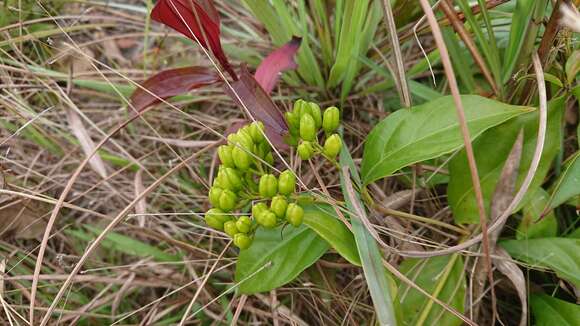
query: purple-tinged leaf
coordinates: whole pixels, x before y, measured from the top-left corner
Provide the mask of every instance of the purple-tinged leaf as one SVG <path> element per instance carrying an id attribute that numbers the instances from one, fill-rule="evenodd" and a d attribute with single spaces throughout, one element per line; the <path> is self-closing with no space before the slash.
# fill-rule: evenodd
<path id="1" fill-rule="evenodd" d="M 236 79 L 236 76 L 222 48 L 220 38 L 220 25 L 219 16 L 212 0 L 159 0 L 155 6 L 151 13 L 151 18 L 168 26 L 179 32 L 189 38 L 200 43 L 205 48 L 210 50 L 224 68 Z"/>
<path id="2" fill-rule="evenodd" d="M 185 93 L 191 90 L 219 82 L 220 78 L 213 70 L 203 67 L 195 66 L 189 67 L 165 70 L 147 79 L 132 95 L 130 101 L 134 110 L 140 112 L 146 108 L 161 101 L 161 99 L 165 99 Z"/>
<path id="3" fill-rule="evenodd" d="M 242 66 L 239 76 L 239 80 L 231 83 L 232 90 L 225 85 L 225 92 L 243 109 L 246 107 L 253 119 L 264 122 L 265 131 L 271 142 L 280 149 L 285 149 L 289 146 L 284 142 L 284 137 L 288 132 L 288 127 L 282 113 L 274 103 L 271 98 L 250 73 L 248 72 L 247 67 Z"/>
<path id="4" fill-rule="evenodd" d="M 278 49 L 274 51 L 265 58 L 258 67 L 254 76 L 257 81 L 267 93 L 271 92 L 279 79 L 281 72 L 288 70 L 292 70 L 297 68 L 297 65 L 295 61 L 295 56 L 301 44 L 301 38 L 294 36 L 290 41 Z"/>

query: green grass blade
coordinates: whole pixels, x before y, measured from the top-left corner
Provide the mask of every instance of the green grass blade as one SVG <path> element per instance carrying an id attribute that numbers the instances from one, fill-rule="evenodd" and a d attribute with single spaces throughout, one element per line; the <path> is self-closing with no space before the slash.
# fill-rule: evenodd
<path id="1" fill-rule="evenodd" d="M 351 215 L 351 219 L 352 228 L 362 264 L 366 282 L 368 286 L 376 312 L 378 321 L 380 325 L 397 325 L 397 320 L 395 312 L 394 296 L 390 287 L 389 276 L 383 265 L 382 260 L 383 259 L 376 241 L 365 227 L 358 217 Z M 343 147 L 340 156 L 340 161 L 341 167 L 348 166 L 351 176 L 357 187 L 360 187 L 361 181 L 351 156 L 346 147 Z M 343 193 L 345 193 L 345 199 L 348 210 L 354 213 L 356 206 L 364 207 L 361 201 L 358 192 L 355 196 L 358 203 L 353 203 L 347 193 L 344 177 L 341 173 L 341 184 Z"/>

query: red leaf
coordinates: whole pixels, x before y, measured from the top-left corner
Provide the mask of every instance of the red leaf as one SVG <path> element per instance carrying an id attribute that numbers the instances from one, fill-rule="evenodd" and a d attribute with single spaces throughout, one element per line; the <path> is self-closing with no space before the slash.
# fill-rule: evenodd
<path id="1" fill-rule="evenodd" d="M 292 69 L 296 69 L 297 65 L 294 59 L 297 52 L 301 44 L 301 38 L 294 36 L 290 41 L 278 49 L 274 51 L 264 59 L 258 67 L 254 75 L 256 80 L 268 94 L 270 93 L 278 81 L 281 72 Z"/>
<path id="2" fill-rule="evenodd" d="M 148 92 L 140 87 L 135 90 L 131 97 L 130 101 L 136 111 L 139 112 L 156 103 L 160 102 L 159 98 L 164 99 L 185 93 L 191 90 L 215 83 L 221 81 L 218 75 L 213 70 L 203 67 L 195 66 L 189 67 L 165 70 L 147 79 L 141 86 L 149 91 Z"/>
<path id="3" fill-rule="evenodd" d="M 222 48 L 220 38 L 220 25 L 219 16 L 212 0 L 159 0 L 155 6 L 151 13 L 151 18 L 168 26 L 179 32 L 194 41 L 198 41 L 205 48 L 210 50 L 220 63 L 232 76 L 235 80 L 236 76 Z"/>
<path id="4" fill-rule="evenodd" d="M 284 141 L 284 137 L 288 132 L 288 127 L 282 113 L 274 103 L 271 98 L 250 73 L 248 72 L 247 67 L 242 66 L 239 76 L 239 80 L 231 83 L 234 93 L 229 87 L 225 86 L 226 93 L 239 105 L 243 108 L 245 106 L 253 118 L 264 123 L 266 133 L 272 143 L 280 149 L 285 149 L 289 147 Z M 240 103 L 240 99 L 243 102 L 244 106 Z"/>

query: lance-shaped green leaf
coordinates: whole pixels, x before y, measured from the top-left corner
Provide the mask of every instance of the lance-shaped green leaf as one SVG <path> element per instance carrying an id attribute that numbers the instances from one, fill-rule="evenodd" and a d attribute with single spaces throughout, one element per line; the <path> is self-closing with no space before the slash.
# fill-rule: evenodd
<path id="1" fill-rule="evenodd" d="M 235 278 L 237 282 L 241 282 L 239 286 L 239 292 L 247 294 L 266 292 L 281 286 L 295 279 L 301 272 L 319 259 L 329 248 L 328 243 L 305 225 L 295 228 L 290 226 L 271 229 L 258 228 L 253 243 L 247 250 L 241 250 L 237 261 Z"/>
<path id="2" fill-rule="evenodd" d="M 304 218 L 304 223 L 330 244 L 340 255 L 354 265 L 361 266 L 361 263 L 354 237 L 351 231 L 337 218 L 333 207 L 329 205 L 318 204 L 316 205 L 302 205 L 305 211 Z"/>
<path id="3" fill-rule="evenodd" d="M 558 178 L 553 187 L 550 202 L 550 207 L 555 208 L 573 197 L 580 195 L 580 151 L 578 151 L 568 160 L 562 173 Z"/>
<path id="4" fill-rule="evenodd" d="M 538 112 L 530 112 L 489 130 L 473 142 L 473 147 L 479 173 L 486 211 L 490 209 L 491 197 L 500 177 L 501 171 L 519 131 L 523 128 L 524 132 L 524 142 L 516 189 L 518 189 L 526 175 L 533 157 L 537 139 L 538 121 Z M 447 190 L 449 203 L 453 211 L 455 223 L 479 223 L 477 204 L 470 178 L 470 173 L 465 151 L 463 149 L 449 162 L 450 182 Z M 548 171 L 555 156 L 559 150 L 562 136 L 561 124 L 565 98 L 560 97 L 550 101 L 548 108 L 548 123 L 546 137 L 539 167 L 533 179 L 527 194 L 520 204 L 520 208 L 524 205 L 540 186 Z"/>
<path id="5" fill-rule="evenodd" d="M 537 267 L 550 269 L 555 271 L 557 275 L 571 282 L 576 286 L 580 286 L 580 255 L 580 239 L 552 237 L 554 238 L 546 238 L 522 240 L 511 240 L 500 242 L 500 245 L 514 258 L 525 262 L 531 266 L 531 268 Z"/>
<path id="6" fill-rule="evenodd" d="M 542 326 L 573 326 L 580 325 L 580 305 L 568 302 L 542 294 L 531 295 L 530 304 L 531 302 L 532 311 L 535 321 L 535 325 Z"/>
<path id="7" fill-rule="evenodd" d="M 365 146 L 361 170 L 362 178 L 365 185 L 381 178 L 385 177 L 406 166 L 422 161 L 440 156 L 461 148 L 463 144 L 462 137 L 452 96 L 444 96 L 427 103 L 407 109 L 398 110 L 380 122 L 371 132 L 367 138 Z M 508 105 L 497 101 L 473 95 L 465 95 L 460 97 L 464 106 L 467 123 L 472 140 L 488 129 L 519 115 L 535 109 L 528 107 Z"/>

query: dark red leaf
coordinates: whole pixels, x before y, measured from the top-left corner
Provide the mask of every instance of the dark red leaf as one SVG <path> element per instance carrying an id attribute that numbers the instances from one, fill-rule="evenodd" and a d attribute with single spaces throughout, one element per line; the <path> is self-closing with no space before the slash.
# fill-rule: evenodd
<path id="1" fill-rule="evenodd" d="M 239 80 L 235 82 L 231 83 L 234 93 L 229 87 L 225 86 L 226 93 L 246 112 L 243 107 L 247 108 L 250 114 L 255 120 L 261 121 L 265 124 L 266 133 L 272 143 L 280 149 L 285 149 L 288 147 L 283 140 L 288 131 L 288 127 L 285 121 L 283 114 L 273 102 L 271 98 L 255 79 L 248 71 L 246 67 L 242 66 L 239 76 Z M 244 104 L 240 103 L 240 99 Z"/>
<path id="2" fill-rule="evenodd" d="M 212 0 L 159 0 L 155 6 L 151 13 L 151 18 L 168 26 L 179 32 L 189 38 L 200 43 L 204 48 L 209 49 L 218 60 L 224 69 L 230 73 L 235 80 L 236 76 L 222 48 L 220 38 L 220 25 L 219 16 Z"/>
<path id="3" fill-rule="evenodd" d="M 188 91 L 221 81 L 219 77 L 213 70 L 203 67 L 195 66 L 189 67 L 165 70 L 149 78 L 141 85 L 145 90 L 140 87 L 135 90 L 131 97 L 130 101 L 134 109 L 139 112 L 156 103 L 160 102 L 160 98 L 165 99 L 188 92 Z"/>
<path id="4" fill-rule="evenodd" d="M 274 51 L 264 59 L 258 67 L 254 75 L 256 80 L 268 94 L 270 93 L 278 81 L 281 72 L 292 69 L 296 69 L 297 65 L 294 59 L 297 52 L 301 44 L 301 38 L 294 36 L 290 41 L 278 49 Z"/>

